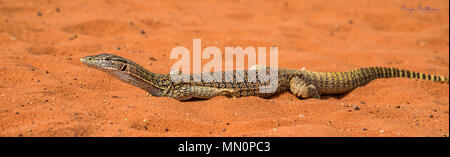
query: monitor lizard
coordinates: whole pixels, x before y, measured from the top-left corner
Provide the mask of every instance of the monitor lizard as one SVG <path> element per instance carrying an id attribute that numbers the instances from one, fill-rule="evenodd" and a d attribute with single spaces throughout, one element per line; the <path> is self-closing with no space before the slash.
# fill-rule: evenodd
<path id="1" fill-rule="evenodd" d="M 278 82 L 273 92 L 269 93 L 261 92 L 259 88 L 263 85 L 269 85 L 269 81 L 261 81 L 258 79 L 251 81 L 246 77 L 250 74 L 248 70 L 232 71 L 231 73 L 223 72 L 218 72 L 214 74 L 223 74 L 223 80 L 219 81 L 205 79 L 203 78 L 197 82 L 193 81 L 193 75 L 189 75 L 191 81 L 185 82 L 173 82 L 169 74 L 158 74 L 149 71 L 132 61 L 116 55 L 110 54 L 98 54 L 100 55 L 88 56 L 80 59 L 86 66 L 103 71 L 115 77 L 124 82 L 140 88 L 146 91 L 153 96 L 173 98 L 182 101 L 194 98 L 203 99 L 209 99 L 216 96 L 226 96 L 235 98 L 249 96 L 257 96 L 265 98 L 269 98 L 282 92 L 289 91 L 300 99 L 313 98 L 320 99 L 320 94 L 341 94 L 366 84 L 372 80 L 379 78 L 390 78 L 397 77 L 429 80 L 449 84 L 448 77 L 427 74 L 395 68 L 385 67 L 368 67 L 360 68 L 343 72 L 316 72 L 303 70 L 280 68 L 276 68 L 278 75 Z M 244 80 L 242 82 L 235 79 L 231 81 L 224 81 L 226 75 L 231 75 L 230 78 L 236 78 L 233 76 L 243 75 Z M 275 68 L 264 65 L 263 69 L 269 72 Z M 261 69 L 261 66 L 256 67 Z"/>

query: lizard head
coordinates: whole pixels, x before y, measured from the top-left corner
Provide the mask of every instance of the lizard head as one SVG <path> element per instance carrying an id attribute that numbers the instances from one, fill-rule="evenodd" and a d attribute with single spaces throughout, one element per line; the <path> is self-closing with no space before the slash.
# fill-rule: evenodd
<path id="1" fill-rule="evenodd" d="M 116 55 L 110 54 L 98 54 L 100 55 L 88 56 L 81 58 L 80 59 L 82 63 L 90 67 L 101 70 L 110 71 L 124 71 L 126 67 L 126 66 L 130 61 L 126 59 Z"/>
<path id="2" fill-rule="evenodd" d="M 116 55 L 110 54 L 98 54 L 100 55 L 88 56 L 80 58 L 81 62 L 89 67 L 105 72 L 111 75 L 124 82 L 140 88 L 150 93 L 155 96 L 163 96 L 169 85 L 160 83 L 159 81 L 160 75 L 148 71 L 139 65 L 130 60 L 121 57 Z M 171 83 L 168 81 L 162 81 L 165 82 Z"/>

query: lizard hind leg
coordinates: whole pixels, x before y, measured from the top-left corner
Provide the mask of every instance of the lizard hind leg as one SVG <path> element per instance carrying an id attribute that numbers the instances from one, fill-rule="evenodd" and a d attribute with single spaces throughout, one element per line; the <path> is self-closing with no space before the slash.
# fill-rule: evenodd
<path id="1" fill-rule="evenodd" d="M 310 84 L 308 84 L 304 81 L 302 80 L 298 77 L 293 77 L 290 81 L 290 89 L 291 93 L 292 93 L 299 98 L 303 98 L 304 99 L 309 98 L 313 98 L 320 99 L 320 94 L 314 85 Z"/>

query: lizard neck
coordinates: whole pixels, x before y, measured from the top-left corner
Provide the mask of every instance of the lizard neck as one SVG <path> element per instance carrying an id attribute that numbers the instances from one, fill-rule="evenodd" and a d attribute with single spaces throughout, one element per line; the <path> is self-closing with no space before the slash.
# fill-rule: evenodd
<path id="1" fill-rule="evenodd" d="M 162 74 L 158 74 L 151 72 L 136 64 L 131 63 L 127 65 L 127 68 L 122 71 L 113 71 L 108 73 L 113 76 L 126 83 L 128 83 L 136 87 L 138 87 L 146 91 L 153 96 L 164 96 L 165 91 L 168 89 L 169 84 L 164 84 L 166 83 L 159 80 L 167 80 L 166 75 Z"/>

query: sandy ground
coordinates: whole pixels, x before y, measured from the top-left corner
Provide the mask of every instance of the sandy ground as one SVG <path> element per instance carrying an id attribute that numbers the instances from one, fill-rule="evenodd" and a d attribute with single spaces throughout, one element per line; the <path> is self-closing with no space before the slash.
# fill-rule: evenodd
<path id="1" fill-rule="evenodd" d="M 183 102 L 168 98 L 147 97 L 146 92 L 122 82 L 100 71 L 88 68 L 80 62 L 79 58 L 100 53 L 113 53 L 133 60 L 153 72 L 168 73 L 172 64 L 177 61 L 169 58 L 171 49 L 177 46 L 185 46 L 192 52 L 192 39 L 202 38 L 202 46 L 217 46 L 223 51 L 225 46 L 279 46 L 279 66 L 289 68 L 303 68 L 316 71 L 344 71 L 359 67 L 376 66 L 395 67 L 433 74 L 449 76 L 449 2 L 445 0 L 419 1 L 406 0 L 392 1 L 323 0 L 305 1 L 274 0 L 270 1 L 237 0 L 231 1 L 180 1 L 158 0 L 149 2 L 141 0 L 79 0 L 75 1 L 55 0 L 0 0 L 0 136 L 439 136 L 449 136 L 449 85 L 413 79 L 379 79 L 343 95 L 325 97 L 321 100 L 312 99 L 300 100 L 288 93 L 269 99 L 250 97 L 235 99 L 216 97 L 211 100 Z M 400 9 L 402 5 L 412 8 L 429 6 L 439 10 L 435 12 L 414 11 L 410 12 Z"/>

